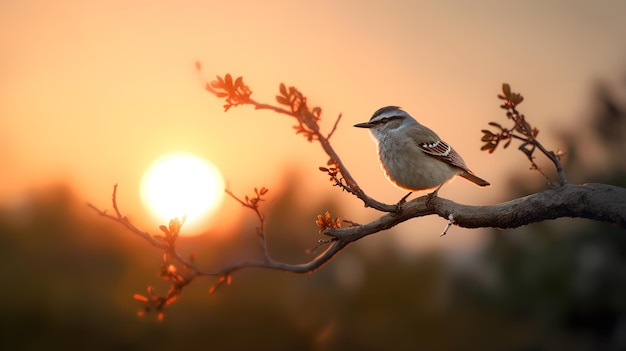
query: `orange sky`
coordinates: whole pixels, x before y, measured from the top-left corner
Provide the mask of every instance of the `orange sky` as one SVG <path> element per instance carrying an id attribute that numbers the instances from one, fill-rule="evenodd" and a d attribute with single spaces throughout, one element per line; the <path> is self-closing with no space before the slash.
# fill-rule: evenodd
<path id="1" fill-rule="evenodd" d="M 387 183 L 378 168 L 374 146 L 367 132 L 350 127 L 369 118 L 373 111 L 384 105 L 400 105 L 452 144 L 474 171 L 494 185 L 484 190 L 460 179 L 443 189 L 440 195 L 471 204 L 486 204 L 498 201 L 507 175 L 528 170 L 522 156 L 507 150 L 490 155 L 479 152 L 481 131 L 490 120 L 504 119 L 495 96 L 504 80 L 527 97 L 522 109 L 542 131 L 547 147 L 559 148 L 549 136 L 576 123 L 588 109 L 594 80 L 611 78 L 625 69 L 626 2 L 551 1 L 537 2 L 479 1 L 340 1 L 69 1 L 5 0 L 0 5 L 0 161 L 3 177 L 0 183 L 0 205 L 17 203 L 27 191 L 59 180 L 71 184 L 82 199 L 107 207 L 113 183 L 119 183 L 119 200 L 126 213 L 140 217 L 146 214 L 140 205 L 138 186 L 142 173 L 157 156 L 172 151 L 191 151 L 213 161 L 221 170 L 231 189 L 242 194 L 255 186 L 277 187 L 285 167 L 300 168 L 306 185 L 304 196 L 334 195 L 354 208 L 344 215 L 362 223 L 378 214 L 362 208 L 362 204 L 333 188 L 316 168 L 327 160 L 318 147 L 291 133 L 291 119 L 242 107 L 223 113 L 222 102 L 205 92 L 193 64 L 199 59 L 205 73 L 243 75 L 257 100 L 272 102 L 280 82 L 296 86 L 309 97 L 309 103 L 323 107 L 324 124 L 329 130 L 336 115 L 343 112 L 343 121 L 334 137 L 334 146 L 367 193 L 391 204 L 404 194 Z M 429 223 L 439 229 L 446 223 L 439 219 L 423 219 L 401 227 L 408 230 L 419 230 Z M 403 236 L 407 245 L 422 245 L 424 234 Z M 439 245 L 459 245 L 468 235 L 458 235 L 455 240 L 439 241 Z M 508 163 L 510 169 L 492 169 L 489 162 Z M 228 212 L 238 206 L 226 201 Z"/>

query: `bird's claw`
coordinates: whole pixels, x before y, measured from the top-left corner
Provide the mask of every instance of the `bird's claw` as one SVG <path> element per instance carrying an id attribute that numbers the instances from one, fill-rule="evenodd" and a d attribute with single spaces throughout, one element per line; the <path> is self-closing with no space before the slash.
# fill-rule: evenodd
<path id="1" fill-rule="evenodd" d="M 407 198 L 413 193 L 411 192 L 410 192 L 407 194 L 399 200 L 393 213 L 400 214 L 402 213 L 402 206 L 405 202 L 406 203 Z"/>

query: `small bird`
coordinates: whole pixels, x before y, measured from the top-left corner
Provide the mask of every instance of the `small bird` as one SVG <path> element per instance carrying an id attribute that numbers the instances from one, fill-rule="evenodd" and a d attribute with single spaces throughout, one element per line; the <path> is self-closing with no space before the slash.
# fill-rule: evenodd
<path id="1" fill-rule="evenodd" d="M 353 126 L 369 129 L 378 147 L 378 155 L 381 166 L 388 180 L 398 187 L 412 192 L 436 188 L 432 194 L 436 194 L 441 187 L 456 175 L 463 177 L 481 187 L 487 186 L 491 184 L 473 174 L 461 157 L 453 148 L 439 138 L 435 132 L 418 122 L 406 112 L 395 106 L 387 106 L 376 111 L 368 122 L 360 123 Z M 411 193 L 403 198 L 399 204 L 403 202 Z"/>

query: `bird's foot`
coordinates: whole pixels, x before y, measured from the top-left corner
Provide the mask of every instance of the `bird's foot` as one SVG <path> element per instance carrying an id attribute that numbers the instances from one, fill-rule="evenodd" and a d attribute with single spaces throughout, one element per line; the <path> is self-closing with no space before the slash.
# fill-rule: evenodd
<path id="1" fill-rule="evenodd" d="M 427 202 L 428 202 L 434 198 L 438 196 L 438 192 L 441 188 L 443 185 L 443 183 L 442 183 L 432 192 L 427 194 Z"/>
<path id="2" fill-rule="evenodd" d="M 393 211 L 397 214 L 401 214 L 402 210 L 402 206 L 406 201 L 408 197 L 413 193 L 411 192 L 410 192 L 400 199 L 396 205 L 395 211 Z"/>

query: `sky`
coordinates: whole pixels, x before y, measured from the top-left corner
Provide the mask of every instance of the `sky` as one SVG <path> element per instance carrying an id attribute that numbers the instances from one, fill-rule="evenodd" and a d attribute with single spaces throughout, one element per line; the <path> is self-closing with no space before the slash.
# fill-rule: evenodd
<path id="1" fill-rule="evenodd" d="M 192 152 L 212 161 L 220 169 L 231 191 L 248 194 L 254 186 L 277 189 L 290 177 L 299 177 L 301 201 L 333 198 L 345 205 L 342 215 L 360 223 L 376 218 L 379 214 L 329 184 L 327 177 L 316 169 L 327 161 L 319 145 L 310 144 L 292 132 L 292 119 L 242 106 L 223 113 L 222 102 L 202 89 L 205 80 L 227 73 L 244 77 L 257 101 L 273 103 L 280 82 L 295 86 L 307 95 L 310 104 L 323 107 L 322 126 L 329 131 L 340 112 L 343 118 L 331 142 L 365 192 L 382 201 L 393 204 L 405 194 L 388 183 L 379 168 L 374 145 L 368 133 L 351 125 L 368 120 L 376 108 L 398 104 L 452 145 L 475 173 L 493 183 L 487 190 L 460 179 L 444 187 L 440 195 L 463 203 L 479 205 L 503 201 L 509 175 L 529 171 L 522 155 L 509 150 L 489 154 L 479 151 L 481 131 L 491 121 L 505 122 L 496 95 L 504 81 L 526 97 L 522 110 L 541 131 L 547 148 L 559 149 L 558 132 L 574 127 L 589 110 L 594 82 L 613 79 L 625 71 L 626 2 L 569 0 L 549 1 L 297 1 L 73 1 L 3 0 L 0 5 L 0 206 L 20 206 L 33 190 L 55 183 L 69 184 L 81 200 L 107 208 L 113 184 L 119 184 L 118 200 L 123 211 L 143 224 L 152 225 L 139 199 L 139 180 L 152 161 L 167 152 Z M 439 240 L 438 232 L 446 222 L 436 218 L 424 218 L 401 225 L 398 243 L 411 247 L 430 245 L 457 247 L 473 241 L 469 230 L 457 229 L 455 240 Z M 240 212 L 237 203 L 226 200 L 219 216 Z M 202 73 L 195 71 L 194 62 L 202 62 Z"/>

